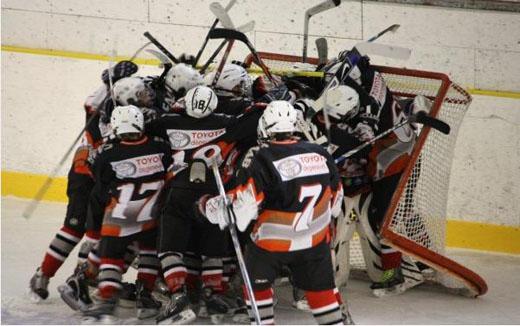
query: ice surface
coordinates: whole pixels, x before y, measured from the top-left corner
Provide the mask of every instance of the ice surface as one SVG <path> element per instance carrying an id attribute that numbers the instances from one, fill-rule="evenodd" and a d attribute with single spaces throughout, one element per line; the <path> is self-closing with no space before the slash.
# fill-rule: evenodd
<path id="1" fill-rule="evenodd" d="M 466 298 L 440 291 L 423 288 L 412 289 L 400 296 L 379 299 L 371 296 L 368 283 L 360 281 L 350 281 L 347 289 L 342 290 L 344 299 L 348 300 L 354 320 L 360 324 L 520 324 L 520 311 L 518 298 L 520 291 L 520 257 L 459 250 L 450 250 L 450 256 L 480 274 L 488 283 L 489 291 L 485 296 L 475 299 Z M 76 261 L 76 249 L 50 283 L 50 297 L 41 304 L 33 304 L 26 295 L 29 280 L 36 268 L 40 264 L 48 244 L 61 225 L 65 211 L 65 204 L 45 203 L 40 205 L 30 220 L 25 219 L 20 215 L 29 201 L 5 197 L 2 199 L 1 222 L 1 320 L 3 324 L 76 324 L 80 322 L 80 316 L 68 308 L 60 299 L 56 289 L 72 271 Z M 284 286 L 276 290 L 279 300 L 275 313 L 277 324 L 315 324 L 310 314 L 294 310 L 290 305 L 290 287 Z M 126 279 L 131 279 L 136 276 L 134 271 Z M 207 324 L 207 320 L 200 319 L 196 322 Z M 124 315 L 131 315 L 133 311 L 127 310 Z"/>

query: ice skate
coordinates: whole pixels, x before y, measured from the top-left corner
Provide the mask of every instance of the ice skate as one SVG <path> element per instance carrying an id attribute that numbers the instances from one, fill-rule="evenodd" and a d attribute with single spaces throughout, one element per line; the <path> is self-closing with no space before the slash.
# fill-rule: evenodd
<path id="1" fill-rule="evenodd" d="M 210 288 L 204 288 L 202 292 L 202 300 L 207 313 L 207 317 L 209 317 L 213 324 L 219 324 L 223 323 L 224 319 L 232 316 L 235 310 L 236 306 L 235 298 L 226 297 L 224 294 L 216 293 Z"/>
<path id="2" fill-rule="evenodd" d="M 87 278 L 83 271 L 79 270 L 74 274 L 67 279 L 65 284 L 58 286 L 58 291 L 62 299 L 71 309 L 76 310 L 85 311 L 91 306 L 93 302 L 89 294 Z"/>
<path id="3" fill-rule="evenodd" d="M 29 293 L 30 298 L 34 302 L 39 302 L 48 298 L 49 293 L 48 290 L 49 278 L 44 275 L 43 274 L 39 267 L 30 280 Z"/>
<path id="4" fill-rule="evenodd" d="M 123 282 L 122 284 L 122 288 L 119 295 L 119 299 L 118 306 L 125 308 L 132 308 L 136 306 L 136 284 L 127 282 Z"/>
<path id="5" fill-rule="evenodd" d="M 159 313 L 162 303 L 153 298 L 150 291 L 144 287 L 143 283 L 137 280 L 136 289 L 137 287 L 136 294 L 136 299 L 137 319 L 143 319 L 150 318 L 155 316 Z"/>
<path id="6" fill-rule="evenodd" d="M 382 297 L 396 295 L 400 294 L 406 290 L 404 277 L 400 268 L 397 268 L 384 271 L 381 281 L 373 283 L 370 287 L 373 291 L 374 296 L 378 297 Z"/>
<path id="7" fill-rule="evenodd" d="M 102 300 L 94 304 L 83 312 L 82 324 L 113 324 L 118 323 L 119 319 L 114 314 L 117 302 L 117 299 L 110 299 L 108 300 Z"/>
<path id="8" fill-rule="evenodd" d="M 190 308 L 189 304 L 189 300 L 185 289 L 182 290 L 171 295 L 170 301 L 156 319 L 157 324 L 187 324 L 195 320 L 196 316 L 192 309 Z"/>
<path id="9" fill-rule="evenodd" d="M 306 298 L 305 295 L 304 291 L 294 286 L 292 288 L 293 299 L 292 306 L 298 310 L 310 312 L 311 311 Z"/>

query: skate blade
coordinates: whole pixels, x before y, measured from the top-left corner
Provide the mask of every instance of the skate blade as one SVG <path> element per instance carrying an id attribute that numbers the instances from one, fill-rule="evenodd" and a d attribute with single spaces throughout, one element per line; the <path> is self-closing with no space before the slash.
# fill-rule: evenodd
<path id="1" fill-rule="evenodd" d="M 119 299 L 118 302 L 118 307 L 129 309 L 131 309 L 135 308 L 136 304 L 136 301 L 124 299 Z"/>
<path id="2" fill-rule="evenodd" d="M 392 288 L 378 289 L 376 289 L 372 290 L 373 295 L 379 298 L 388 297 L 399 295 L 406 291 L 407 287 L 403 284 L 399 284 Z"/>
<path id="3" fill-rule="evenodd" d="M 79 310 L 80 311 L 86 311 L 91 305 L 83 302 L 79 300 L 75 297 L 73 289 L 67 284 L 59 285 L 57 289 L 60 294 L 61 299 L 73 310 L 75 311 Z"/>
<path id="4" fill-rule="evenodd" d="M 301 311 L 310 312 L 311 310 L 308 304 L 307 300 L 299 300 L 297 301 L 293 301 L 292 306 L 296 309 Z"/>
<path id="5" fill-rule="evenodd" d="M 249 324 L 251 323 L 249 315 L 246 313 L 237 313 L 230 319 L 234 322 L 232 323 L 241 324 Z"/>
<path id="6" fill-rule="evenodd" d="M 88 325 L 93 325 L 100 324 L 107 325 L 118 324 L 120 323 L 120 319 L 112 315 L 103 315 L 99 317 L 99 318 L 87 316 L 83 317 L 81 321 L 81 324 Z"/>
<path id="7" fill-rule="evenodd" d="M 36 304 L 40 303 L 45 300 L 44 298 L 37 293 L 35 292 L 30 288 L 28 288 L 27 291 L 27 295 L 29 298 L 31 302 Z"/>
<path id="8" fill-rule="evenodd" d="M 196 316 L 194 312 L 190 309 L 191 310 L 185 310 L 181 312 L 177 315 L 157 322 L 157 324 L 162 325 L 167 325 L 172 324 L 181 325 L 188 324 L 195 320 Z"/>
<path id="9" fill-rule="evenodd" d="M 159 309 L 149 308 L 137 308 L 137 318 L 141 320 L 144 319 L 146 319 L 154 317 L 159 314 Z"/>

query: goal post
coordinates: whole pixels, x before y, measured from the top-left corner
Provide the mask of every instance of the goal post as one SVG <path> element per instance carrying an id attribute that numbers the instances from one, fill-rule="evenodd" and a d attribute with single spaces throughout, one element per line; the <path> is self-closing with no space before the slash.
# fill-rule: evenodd
<path id="1" fill-rule="evenodd" d="M 384 218 L 380 234 L 384 243 L 393 247 L 433 268 L 438 272 L 436 280 L 448 287 L 458 287 L 462 284 L 469 291 L 468 295 L 475 296 L 485 294 L 487 290 L 486 282 L 476 273 L 445 256 L 446 211 L 447 207 L 449 180 L 456 139 L 461 122 L 472 101 L 471 97 L 462 87 L 451 81 L 447 75 L 436 72 L 381 66 L 374 66 L 382 75 L 389 89 L 397 99 L 409 99 L 421 94 L 433 102 L 429 115 L 442 120 L 450 125 L 452 131 L 447 136 L 427 126 L 419 128 L 417 140 L 411 154 L 411 158 L 400 179 Z M 259 52 L 259 56 L 274 74 L 309 77 L 320 77 L 323 73 L 314 71 L 318 62 L 318 58 L 308 58 L 304 64 L 299 56 L 263 52 Z M 251 67 L 250 71 L 257 72 L 252 56 L 248 56 L 244 62 Z M 362 257 L 361 253 L 351 251 L 350 256 Z M 359 246 L 351 246 L 354 250 L 361 250 Z M 457 280 L 456 285 L 451 280 Z"/>

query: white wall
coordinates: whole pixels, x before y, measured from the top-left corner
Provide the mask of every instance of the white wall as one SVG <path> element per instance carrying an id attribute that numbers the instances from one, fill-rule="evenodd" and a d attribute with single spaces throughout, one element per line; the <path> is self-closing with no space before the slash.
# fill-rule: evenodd
<path id="1" fill-rule="evenodd" d="M 374 62 L 445 72 L 464 86 L 487 89 L 520 91 L 520 14 L 397 5 L 354 1 L 343 3 L 340 8 L 323 14 L 311 22 L 311 34 L 328 36 L 331 55 L 370 36 L 395 22 L 403 25 L 397 34 L 385 36 L 385 42 L 413 48 L 413 56 L 408 62 L 392 62 L 373 57 Z M 119 55 L 130 55 L 147 40 L 141 35 L 147 29 L 175 53 L 196 53 L 213 19 L 207 9 L 211 1 L 193 0 L 113 0 L 109 1 L 55 0 L 3 0 L 2 5 L 2 45 L 6 45 L 107 54 L 115 48 Z M 86 96 L 98 87 L 100 73 L 106 66 L 107 62 L 25 54 L 2 51 L 2 170 L 21 171 L 48 174 L 59 160 L 83 126 L 82 104 Z M 476 96 L 460 130 L 450 185 L 448 215 L 452 218 L 508 225 L 520 226 L 520 100 Z M 300 55 L 303 10 L 320 1 L 307 0 L 295 2 L 290 0 L 266 1 L 239 0 L 230 13 L 239 24 L 255 18 L 258 27 L 249 35 L 259 50 Z M 233 58 L 241 59 L 247 54 L 244 46 L 231 53 Z M 142 66 L 142 74 L 159 73 L 156 67 Z M 310 37 L 310 54 L 314 55 L 314 37 Z M 68 164 L 59 174 L 66 175 Z"/>
<path id="2" fill-rule="evenodd" d="M 447 73 L 460 83 L 471 88 L 520 91 L 520 14 L 490 11 L 481 11 L 344 0 L 340 7 L 321 14 L 311 20 L 310 33 L 316 36 L 326 36 L 333 54 L 373 35 L 392 24 L 401 24 L 399 31 L 393 35 L 386 36 L 380 41 L 413 48 L 413 54 L 408 62 L 391 62 L 396 65 L 429 69 Z M 196 53 L 213 19 L 208 6 L 214 0 L 5 0 L 2 3 L 2 44 L 108 54 L 115 48 L 119 54 L 131 55 L 138 47 L 147 41 L 142 35 L 147 29 L 177 55 L 183 52 Z M 304 11 L 321 0 L 266 0 L 262 1 L 238 0 L 229 13 L 237 25 L 252 19 L 256 20 L 256 30 L 248 35 L 258 49 L 293 54 L 301 54 Z M 314 37 L 310 37 L 310 54 L 315 55 Z M 244 46 L 238 46 L 237 50 L 240 58 L 247 52 Z M 381 59 L 374 58 L 379 63 L 391 63 Z M 218 0 L 225 5 L 228 0 Z"/>

